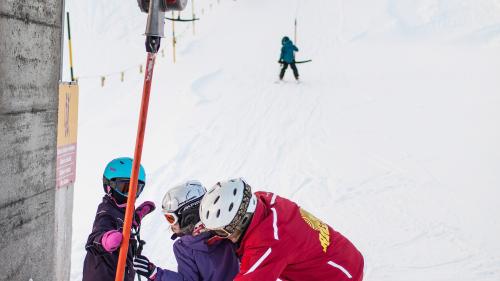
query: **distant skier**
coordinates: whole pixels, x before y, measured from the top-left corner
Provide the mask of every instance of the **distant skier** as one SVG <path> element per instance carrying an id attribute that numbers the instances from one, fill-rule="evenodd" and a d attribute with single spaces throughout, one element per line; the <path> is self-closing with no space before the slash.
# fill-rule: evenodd
<path id="1" fill-rule="evenodd" d="M 299 50 L 287 36 L 286 36 L 282 38 L 282 45 L 280 57 L 279 61 L 282 65 L 281 71 L 279 76 L 280 80 L 283 80 L 285 73 L 285 72 L 288 67 L 289 64 L 292 69 L 294 74 L 295 79 L 298 81 L 299 79 L 299 75 L 295 62 L 295 57 L 294 52 L 299 51 Z"/>
<path id="2" fill-rule="evenodd" d="M 241 179 L 235 179 L 217 183 L 202 200 L 200 207 L 200 218 L 207 228 L 239 245 L 237 253 L 240 257 L 241 262 L 239 274 L 235 277 L 234 281 L 274 281 L 278 279 L 290 281 L 314 280 L 329 281 L 361 281 L 363 277 L 363 269 L 364 263 L 362 255 L 349 240 L 326 224 L 293 202 L 269 192 L 257 192 L 253 194 L 250 186 Z"/>
<path id="3" fill-rule="evenodd" d="M 174 242 L 173 249 L 178 265 L 177 272 L 172 271 L 155 266 L 146 256 L 137 256 L 134 260 L 134 266 L 137 273 L 151 280 L 162 281 L 232 281 L 238 272 L 239 266 L 234 244 L 227 240 L 217 240 L 212 243 L 207 244 L 213 233 L 204 228 L 199 216 L 199 204 L 206 191 L 205 187 L 198 181 L 188 181 L 169 190 L 163 198 L 162 208 L 166 219 L 174 233 L 172 239 L 180 238 Z"/>
<path id="4" fill-rule="evenodd" d="M 115 159 L 109 162 L 106 167 L 103 174 L 103 186 L 105 193 L 102 203 L 99 204 L 91 233 L 85 246 L 87 253 L 84 261 L 83 272 L 83 281 L 111 281 L 115 280 L 120 245 L 123 238 L 122 232 L 123 228 L 125 211 L 128 193 L 133 159 L 126 157 Z M 155 206 L 153 202 L 146 201 L 135 210 L 133 223 L 130 240 L 130 245 L 127 257 L 124 278 L 125 281 L 133 281 L 135 274 L 133 267 L 133 257 L 138 246 L 135 234 L 139 231 L 142 218 L 154 210 Z M 141 164 L 138 179 L 138 183 L 136 197 L 140 195 L 145 186 L 146 180 L 145 171 Z"/>

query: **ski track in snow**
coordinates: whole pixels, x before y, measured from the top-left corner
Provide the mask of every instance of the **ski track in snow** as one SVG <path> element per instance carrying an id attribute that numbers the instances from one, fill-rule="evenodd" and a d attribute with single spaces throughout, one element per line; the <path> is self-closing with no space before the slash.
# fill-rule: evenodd
<path id="1" fill-rule="evenodd" d="M 499 237 L 500 233 L 500 208 L 497 203 L 500 165 L 498 98 L 500 58 L 494 48 L 500 45 L 498 13 L 499 1 L 446 0 L 400 1 L 375 0 L 370 2 L 318 0 L 313 4 L 283 0 L 222 1 L 211 10 L 206 5 L 194 38 L 188 27 L 179 27 L 177 63 L 171 64 L 170 25 L 166 24 L 165 58 L 157 57 L 143 157 L 148 176 L 148 184 L 139 201 L 154 200 L 159 208 L 166 189 L 187 179 L 197 178 L 209 187 L 219 180 L 242 176 L 257 190 L 267 190 L 292 199 L 350 238 L 365 256 L 367 281 L 500 281 Z M 102 192 L 101 171 L 108 159 L 133 153 L 142 81 L 141 74 L 128 72 L 124 84 L 114 75 L 102 89 L 97 74 L 112 73 L 145 62 L 142 35 L 146 16 L 140 14 L 135 4 L 110 0 L 105 3 L 68 2 L 72 16 L 76 72 L 89 77 L 81 80 L 77 175 L 73 220 L 72 280 L 81 280 L 85 244 Z M 148 241 L 144 251 L 158 266 L 176 269 L 168 227 L 159 210 L 144 220 L 141 236 Z M 296 16 L 299 22 L 297 59 L 313 59 L 312 63 L 300 64 L 301 83 L 296 84 L 289 68 L 284 83 L 272 83 L 277 79 L 280 38 L 285 34 L 293 37 L 293 20 Z"/>

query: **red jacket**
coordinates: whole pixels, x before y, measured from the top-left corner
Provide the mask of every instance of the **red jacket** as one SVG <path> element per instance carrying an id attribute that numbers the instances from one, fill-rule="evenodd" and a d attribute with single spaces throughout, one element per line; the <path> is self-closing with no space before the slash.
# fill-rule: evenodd
<path id="1" fill-rule="evenodd" d="M 249 227 L 242 240 L 237 253 L 241 258 L 240 273 L 236 276 L 235 281 L 276 281 L 278 277 L 283 280 L 296 281 L 318 280 L 323 281 L 362 281 L 364 261 L 361 254 L 350 241 L 314 216 L 301 208 L 295 203 L 271 193 L 263 192 L 256 192 L 258 200 L 257 207 Z"/>

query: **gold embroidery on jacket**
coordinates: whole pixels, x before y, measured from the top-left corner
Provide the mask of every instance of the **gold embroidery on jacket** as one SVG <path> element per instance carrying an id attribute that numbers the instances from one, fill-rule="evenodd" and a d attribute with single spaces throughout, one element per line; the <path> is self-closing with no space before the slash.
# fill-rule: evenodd
<path id="1" fill-rule="evenodd" d="M 330 237 L 328 225 L 327 225 L 310 213 L 305 210 L 301 208 L 299 208 L 301 215 L 301 216 L 306 223 L 314 230 L 319 232 L 319 240 L 324 252 L 326 253 L 327 249 L 330 244 Z"/>

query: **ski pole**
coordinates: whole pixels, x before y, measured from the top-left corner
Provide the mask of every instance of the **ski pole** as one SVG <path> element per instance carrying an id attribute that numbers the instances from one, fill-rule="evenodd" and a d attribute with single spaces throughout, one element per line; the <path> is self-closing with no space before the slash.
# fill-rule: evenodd
<path id="1" fill-rule="evenodd" d="M 138 246 L 136 251 L 134 255 L 134 257 L 135 257 L 142 254 L 142 252 L 143 248 L 146 243 L 145 241 L 141 239 L 140 234 L 140 225 L 139 225 L 136 231 L 135 235 L 138 242 Z M 141 275 L 137 274 L 138 280 L 141 281 L 142 281 Z"/>
<path id="2" fill-rule="evenodd" d="M 195 15 L 194 0 L 191 0 L 192 16 L 193 19 L 195 19 L 196 18 Z M 195 36 L 195 21 L 193 20 L 192 25 L 193 36 L 194 34 Z"/>
<path id="3" fill-rule="evenodd" d="M 173 62 L 175 65 L 176 61 L 176 44 L 175 27 L 175 21 L 172 21 L 172 42 L 173 58 Z M 172 11 L 172 18 L 174 18 L 174 11 Z"/>
<path id="4" fill-rule="evenodd" d="M 134 156 L 127 200 L 123 230 L 123 239 L 120 248 L 118 261 L 117 265 L 115 281 L 123 281 L 129 246 L 129 242 L 133 217 L 135 200 L 137 189 L 139 169 L 141 161 L 143 144 L 146 125 L 152 79 L 155 60 L 160 46 L 160 40 L 163 35 L 164 27 L 164 12 L 160 10 L 160 4 L 159 0 L 152 0 L 149 4 L 149 8 L 146 32 L 146 44 L 147 58 L 142 96 Z"/>
<path id="5" fill-rule="evenodd" d="M 70 20 L 70 16 L 68 11 L 66 14 L 67 18 L 68 36 L 69 53 L 70 71 L 71 80 L 72 82 L 75 81 L 74 77 L 73 66 L 72 47 L 71 39 Z"/>
<path id="6" fill-rule="evenodd" d="M 295 18 L 294 25 L 294 43 L 297 44 L 297 18 Z"/>

